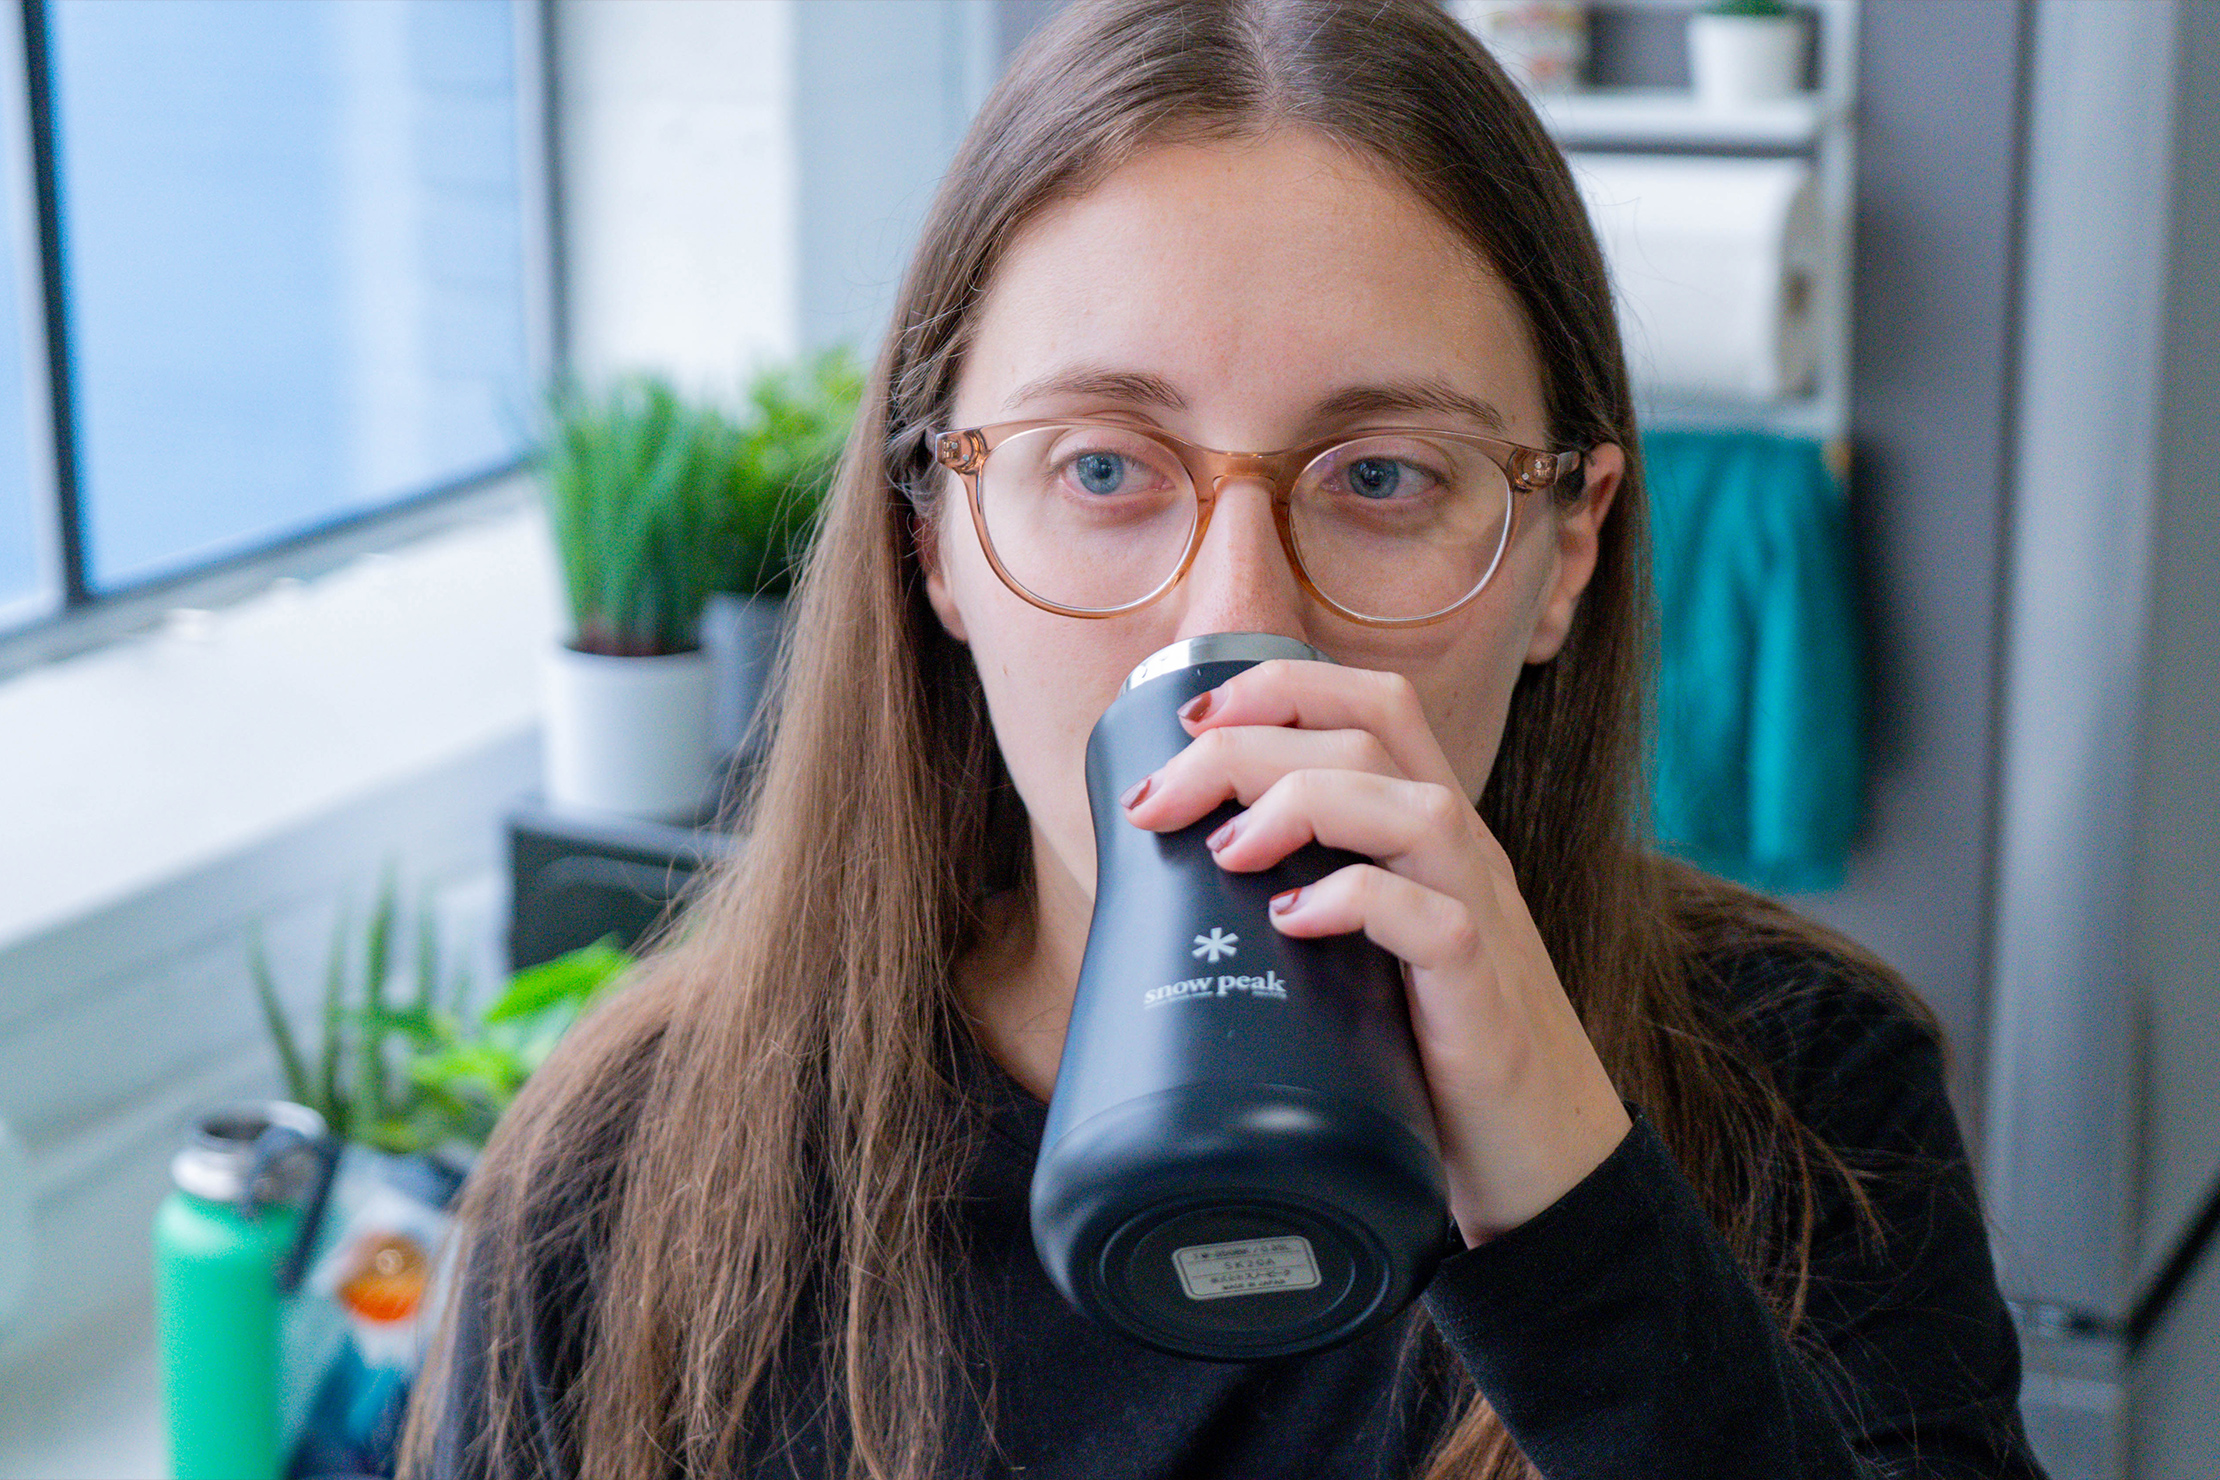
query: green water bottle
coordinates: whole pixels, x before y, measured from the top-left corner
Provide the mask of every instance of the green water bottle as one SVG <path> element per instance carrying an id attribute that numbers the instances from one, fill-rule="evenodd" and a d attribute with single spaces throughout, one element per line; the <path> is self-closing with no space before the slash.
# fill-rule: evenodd
<path id="1" fill-rule="evenodd" d="M 281 1374 L 286 1309 L 299 1282 L 304 1227 L 313 1229 L 328 1182 L 331 1150 L 323 1119 L 308 1108 L 280 1100 L 233 1104 L 203 1116 L 171 1166 L 176 1188 L 159 1208 L 154 1225 L 156 1309 L 173 1480 L 279 1480 L 284 1467 Z"/>

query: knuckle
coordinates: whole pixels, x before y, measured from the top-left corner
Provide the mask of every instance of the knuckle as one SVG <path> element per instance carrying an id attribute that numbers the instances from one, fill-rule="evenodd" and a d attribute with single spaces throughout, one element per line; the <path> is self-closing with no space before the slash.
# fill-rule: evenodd
<path id="1" fill-rule="evenodd" d="M 1383 701 L 1389 712 L 1402 718 L 1417 714 L 1419 706 L 1416 687 L 1406 675 L 1392 670 L 1381 670 L 1377 680 Z"/>
<path id="2" fill-rule="evenodd" d="M 1470 909 L 1459 902 L 1450 900 L 1444 913 L 1443 926 L 1444 950 L 1451 961 L 1460 963 L 1472 960 L 1479 954 L 1481 943 L 1478 926 Z"/>
<path id="3" fill-rule="evenodd" d="M 1347 731 L 1344 743 L 1349 769 L 1378 773 L 1391 768 L 1391 759 L 1386 748 L 1376 735 L 1366 730 Z"/>
<path id="4" fill-rule="evenodd" d="M 1230 763 L 1239 755 L 1242 745 L 1240 731 L 1235 728 L 1219 728 L 1206 731 L 1192 745 L 1206 761 L 1214 765 L 1222 766 Z"/>
<path id="5" fill-rule="evenodd" d="M 1415 798 L 1416 809 L 1426 825 L 1433 830 L 1446 830 L 1461 822 L 1465 813 L 1470 810 L 1467 802 L 1446 787 L 1431 783 L 1421 785 Z"/>
<path id="6" fill-rule="evenodd" d="M 1325 777 L 1321 771 L 1311 768 L 1299 768 L 1287 772 L 1271 789 L 1280 792 L 1285 800 L 1299 807 L 1310 807 L 1319 800 Z"/>
<path id="7" fill-rule="evenodd" d="M 1267 701 L 1276 688 L 1285 682 L 1287 663 L 1285 659 L 1268 659 L 1243 669 L 1221 682 L 1218 688 L 1227 709 L 1254 696 L 1261 701 Z"/>
<path id="8" fill-rule="evenodd" d="M 1367 864 L 1353 867 L 1352 888 L 1358 903 L 1368 912 L 1383 903 L 1387 896 L 1391 877 L 1386 870 L 1377 865 Z"/>

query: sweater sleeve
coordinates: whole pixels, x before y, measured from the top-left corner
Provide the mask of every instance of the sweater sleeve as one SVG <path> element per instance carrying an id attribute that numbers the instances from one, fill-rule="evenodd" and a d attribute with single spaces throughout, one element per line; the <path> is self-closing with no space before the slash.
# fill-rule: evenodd
<path id="1" fill-rule="evenodd" d="M 1940 1045 L 1923 1024 L 1872 994 L 1842 990 L 1791 995 L 1794 1007 L 1768 1025 L 1777 1079 L 1803 1121 L 1863 1176 L 1881 1231 L 1874 1237 L 1834 1178 L 1820 1171 L 1807 1319 L 1794 1341 L 1786 1338 L 1646 1115 L 1593 1173 L 1529 1222 L 1444 1261 L 1424 1298 L 1432 1319 L 1525 1454 L 1546 1480 L 1612 1480 L 1669 1473 L 1719 1480 L 1832 1480 L 1881 1475 L 1939 1480 L 2040 1480 L 2017 1415 L 2017 1339 L 1999 1294 L 1962 1141 L 1945 1093 Z"/>
<path id="2" fill-rule="evenodd" d="M 562 1480 L 570 1472 L 559 1443 L 546 1353 L 536 1338 L 523 1344 L 519 1391 L 499 1393 L 488 1388 L 485 1308 L 488 1294 L 482 1251 L 473 1251 L 470 1258 L 457 1261 L 461 1283 L 456 1295 L 447 1380 L 437 1392 L 417 1392 L 413 1401 L 434 1405 L 432 1437 L 423 1465 L 405 1480 L 496 1480 L 497 1466 L 488 1452 L 496 1409 L 507 1408 L 529 1437 L 515 1463 L 499 1468 L 500 1480 L 528 1476 L 538 1480 Z"/>

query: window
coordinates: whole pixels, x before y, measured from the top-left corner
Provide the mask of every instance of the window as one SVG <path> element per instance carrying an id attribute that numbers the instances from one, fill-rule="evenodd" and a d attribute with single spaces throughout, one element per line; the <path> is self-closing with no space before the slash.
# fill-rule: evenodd
<path id="1" fill-rule="evenodd" d="M 53 541 L 58 532 L 47 510 L 46 479 L 33 476 L 32 450 L 47 433 L 46 407 L 33 394 L 43 384 L 32 358 L 26 319 L 35 325 L 39 309 L 38 247 L 21 110 L 0 109 L 0 201 L 0 631 L 55 608 L 61 580 Z M 21 47 L 0 44 L 0 67 L 21 74 Z M 15 39 L 0 30 L 0 42 Z M 10 17 L 1 9 L 0 24 Z"/>
<path id="2" fill-rule="evenodd" d="M 167 579 L 512 468 L 525 451 L 532 390 L 527 200 L 519 37 L 534 9 L 498 0 L 23 0 L 22 75 L 41 230 L 30 235 L 45 273 L 34 316 L 59 349 L 41 360 L 12 350 L 31 338 L 0 319 L 0 623 L 25 618 L 21 602 L 45 592 L 45 613 Z M 51 488 L 14 469 L 42 462 L 11 447 L 6 408 L 25 404 L 23 364 L 53 366 L 54 389 L 34 388 L 30 436 L 53 439 Z"/>

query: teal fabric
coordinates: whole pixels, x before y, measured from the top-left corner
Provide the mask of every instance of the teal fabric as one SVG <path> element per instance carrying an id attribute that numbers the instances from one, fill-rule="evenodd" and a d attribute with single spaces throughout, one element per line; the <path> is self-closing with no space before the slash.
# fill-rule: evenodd
<path id="1" fill-rule="evenodd" d="M 1652 506 L 1656 586 L 1660 611 L 1660 658 L 1652 765 L 1652 820 L 1659 846 L 1700 866 L 1767 892 L 1810 892 L 1839 887 L 1861 818 L 1863 787 L 1863 647 L 1846 498 L 1815 440 L 1753 432 L 1659 431 L 1644 438 L 1645 473 Z"/>

